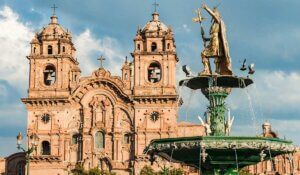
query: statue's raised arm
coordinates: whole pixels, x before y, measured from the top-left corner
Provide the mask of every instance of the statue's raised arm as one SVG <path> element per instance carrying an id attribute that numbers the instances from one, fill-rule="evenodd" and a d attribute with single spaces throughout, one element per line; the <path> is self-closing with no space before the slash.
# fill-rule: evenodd
<path id="1" fill-rule="evenodd" d="M 225 75 L 232 75 L 231 64 L 231 59 L 230 57 L 228 43 L 226 37 L 226 28 L 224 23 L 221 18 L 221 16 L 216 7 L 212 10 L 204 4 L 203 3 L 202 8 L 205 9 L 212 17 L 212 23 L 210 29 L 210 38 L 209 43 L 204 49 L 201 54 L 202 61 L 204 66 L 204 70 L 199 74 L 204 75 L 211 75 L 212 73 L 210 65 L 209 58 L 215 58 L 215 72 L 216 74 Z"/>
<path id="2" fill-rule="evenodd" d="M 219 15 L 218 15 L 213 12 L 214 11 L 210 9 L 207 5 L 203 3 L 202 6 L 202 8 L 206 10 L 214 19 L 215 20 L 219 23 L 220 23 L 220 19 L 221 20 Z"/>

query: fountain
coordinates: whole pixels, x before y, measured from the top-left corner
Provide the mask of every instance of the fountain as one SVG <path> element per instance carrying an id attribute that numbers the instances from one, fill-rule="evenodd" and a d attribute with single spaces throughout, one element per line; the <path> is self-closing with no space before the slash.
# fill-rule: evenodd
<path id="1" fill-rule="evenodd" d="M 200 90 L 209 101 L 209 105 L 207 109 L 204 125 L 206 129 L 206 136 L 175 138 L 152 140 L 150 144 L 144 151 L 153 157 L 157 155 L 167 159 L 173 162 L 181 163 L 199 168 L 200 174 L 229 175 L 239 174 L 239 170 L 246 166 L 252 165 L 265 160 L 273 160 L 274 157 L 284 154 L 296 152 L 296 147 L 289 141 L 277 138 L 268 138 L 259 136 L 251 137 L 244 137 L 230 136 L 231 125 L 234 120 L 229 117 L 225 118 L 226 107 L 225 99 L 231 92 L 233 88 L 245 88 L 253 83 L 252 78 L 234 76 L 231 68 L 231 59 L 229 53 L 229 49 L 226 37 L 225 25 L 221 18 L 219 11 L 215 8 L 212 10 L 203 3 L 202 8 L 206 10 L 212 17 L 212 24 L 210 30 L 210 38 L 206 38 L 204 30 L 201 24 L 203 19 L 200 8 L 197 11 L 198 16 L 194 18 L 194 22 L 199 22 L 201 27 L 202 38 L 204 42 L 204 49 L 201 54 L 204 70 L 196 76 L 193 77 L 185 65 L 185 69 L 186 75 L 190 78 L 180 81 L 179 85 L 188 87 L 193 90 Z M 215 58 L 215 72 L 212 73 L 209 58 Z M 254 73 L 253 64 L 249 68 L 249 75 Z M 240 69 L 245 71 L 245 65 Z"/>

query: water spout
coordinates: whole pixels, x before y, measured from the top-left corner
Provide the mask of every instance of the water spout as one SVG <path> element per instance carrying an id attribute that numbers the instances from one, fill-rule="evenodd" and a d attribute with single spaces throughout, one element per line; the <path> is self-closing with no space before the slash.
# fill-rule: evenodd
<path id="1" fill-rule="evenodd" d="M 244 91 L 247 97 L 248 101 L 249 108 L 251 116 L 251 117 L 253 124 L 253 128 L 255 131 L 256 136 L 258 133 L 258 129 L 256 123 L 256 117 L 252 101 L 252 99 L 248 90 L 246 88 L 245 91 Z"/>
<path id="2" fill-rule="evenodd" d="M 239 175 L 239 168 L 238 157 L 236 148 L 234 148 L 235 154 L 236 164 L 236 168 L 238 175 Z"/>
<path id="3" fill-rule="evenodd" d="M 173 154 L 175 147 L 175 145 L 171 145 L 172 150 L 171 151 L 171 156 L 169 164 L 169 168 L 171 168 L 172 165 L 170 164 L 172 164 Z"/>

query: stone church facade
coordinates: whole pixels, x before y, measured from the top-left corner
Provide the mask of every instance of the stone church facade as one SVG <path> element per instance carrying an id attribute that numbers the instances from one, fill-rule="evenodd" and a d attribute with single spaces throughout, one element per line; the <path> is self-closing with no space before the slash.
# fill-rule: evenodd
<path id="1" fill-rule="evenodd" d="M 138 173 L 146 165 L 150 165 L 149 157 L 144 154 L 145 147 L 154 139 L 185 136 L 181 133 L 191 136 L 193 131 L 197 131 L 197 135 L 201 134 L 204 130 L 203 126 L 186 123 L 177 123 L 178 111 L 180 104 L 176 88 L 176 65 L 178 61 L 173 31 L 159 20 L 159 14 L 154 12 L 151 20 L 143 28 L 138 30 L 134 39 L 134 50 L 131 54 L 134 60 L 130 62 L 126 59 L 122 67 L 122 77 L 115 76 L 101 66 L 89 76 L 82 78 L 79 63 L 76 58 L 76 47 L 72 42 L 71 33 L 59 25 L 57 16 L 53 15 L 49 24 L 36 34 L 31 43 L 31 51 L 28 57 L 29 63 L 29 84 L 28 97 L 21 99 L 28 111 L 27 130 L 28 144 L 37 139 L 38 143 L 37 150 L 32 153 L 30 164 L 30 171 L 32 175 L 49 174 L 67 174 L 79 162 L 87 169 L 97 167 L 120 174 Z M 161 159 L 157 159 L 152 166 L 157 169 L 169 163 Z M 187 132 L 182 131 L 187 128 Z"/>
<path id="2" fill-rule="evenodd" d="M 27 122 L 27 128 L 28 146 L 33 141 L 37 141 L 37 149 L 30 155 L 30 175 L 67 175 L 79 162 L 86 169 L 97 167 L 103 170 L 111 171 L 121 175 L 138 174 L 145 165 L 151 166 L 157 170 L 165 166 L 180 167 L 190 174 L 197 173 L 193 168 L 171 162 L 158 158 L 152 163 L 144 152 L 145 147 L 154 139 L 190 136 L 199 136 L 205 134 L 203 126 L 184 122 L 178 124 L 178 110 L 181 104 L 176 87 L 176 65 L 178 61 L 174 36 L 172 29 L 160 21 L 158 12 L 154 12 L 150 21 L 142 28 L 137 30 L 134 40 L 134 50 L 131 54 L 132 62 L 126 59 L 121 69 L 122 73 L 121 77 L 112 75 L 109 71 L 101 66 L 89 76 L 81 77 L 80 65 L 76 58 L 76 47 L 73 43 L 71 33 L 59 25 L 57 16 L 53 15 L 49 24 L 36 34 L 31 43 L 31 51 L 27 58 L 29 62 L 29 84 L 28 97 L 21 99 L 28 111 Z M 0 159 L 0 172 L 9 175 L 25 175 L 25 153 L 16 153 L 4 159 Z M 256 166 L 252 171 L 258 171 Z"/>

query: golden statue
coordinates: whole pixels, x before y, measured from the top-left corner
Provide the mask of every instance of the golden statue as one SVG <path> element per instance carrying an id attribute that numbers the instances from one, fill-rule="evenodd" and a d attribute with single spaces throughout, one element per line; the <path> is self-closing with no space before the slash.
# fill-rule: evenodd
<path id="1" fill-rule="evenodd" d="M 202 26 L 201 27 L 202 38 L 204 43 L 204 49 L 201 53 L 202 62 L 204 66 L 204 70 L 199 74 L 202 75 L 211 75 L 212 73 L 210 65 L 209 58 L 215 58 L 214 63 L 215 61 L 215 73 L 221 75 L 232 75 L 231 63 L 231 59 L 230 57 L 228 43 L 226 37 L 226 30 L 225 25 L 221 18 L 220 14 L 217 8 L 216 7 L 212 10 L 204 4 L 203 3 L 202 8 L 205 10 L 212 16 L 212 23 L 210 29 L 210 36 L 209 38 L 205 38 L 204 34 L 204 30 Z M 197 12 L 198 17 L 193 19 L 194 22 L 198 22 L 201 24 L 204 18 L 201 16 L 201 12 L 199 8 Z M 209 42 L 208 46 L 205 42 Z"/>

